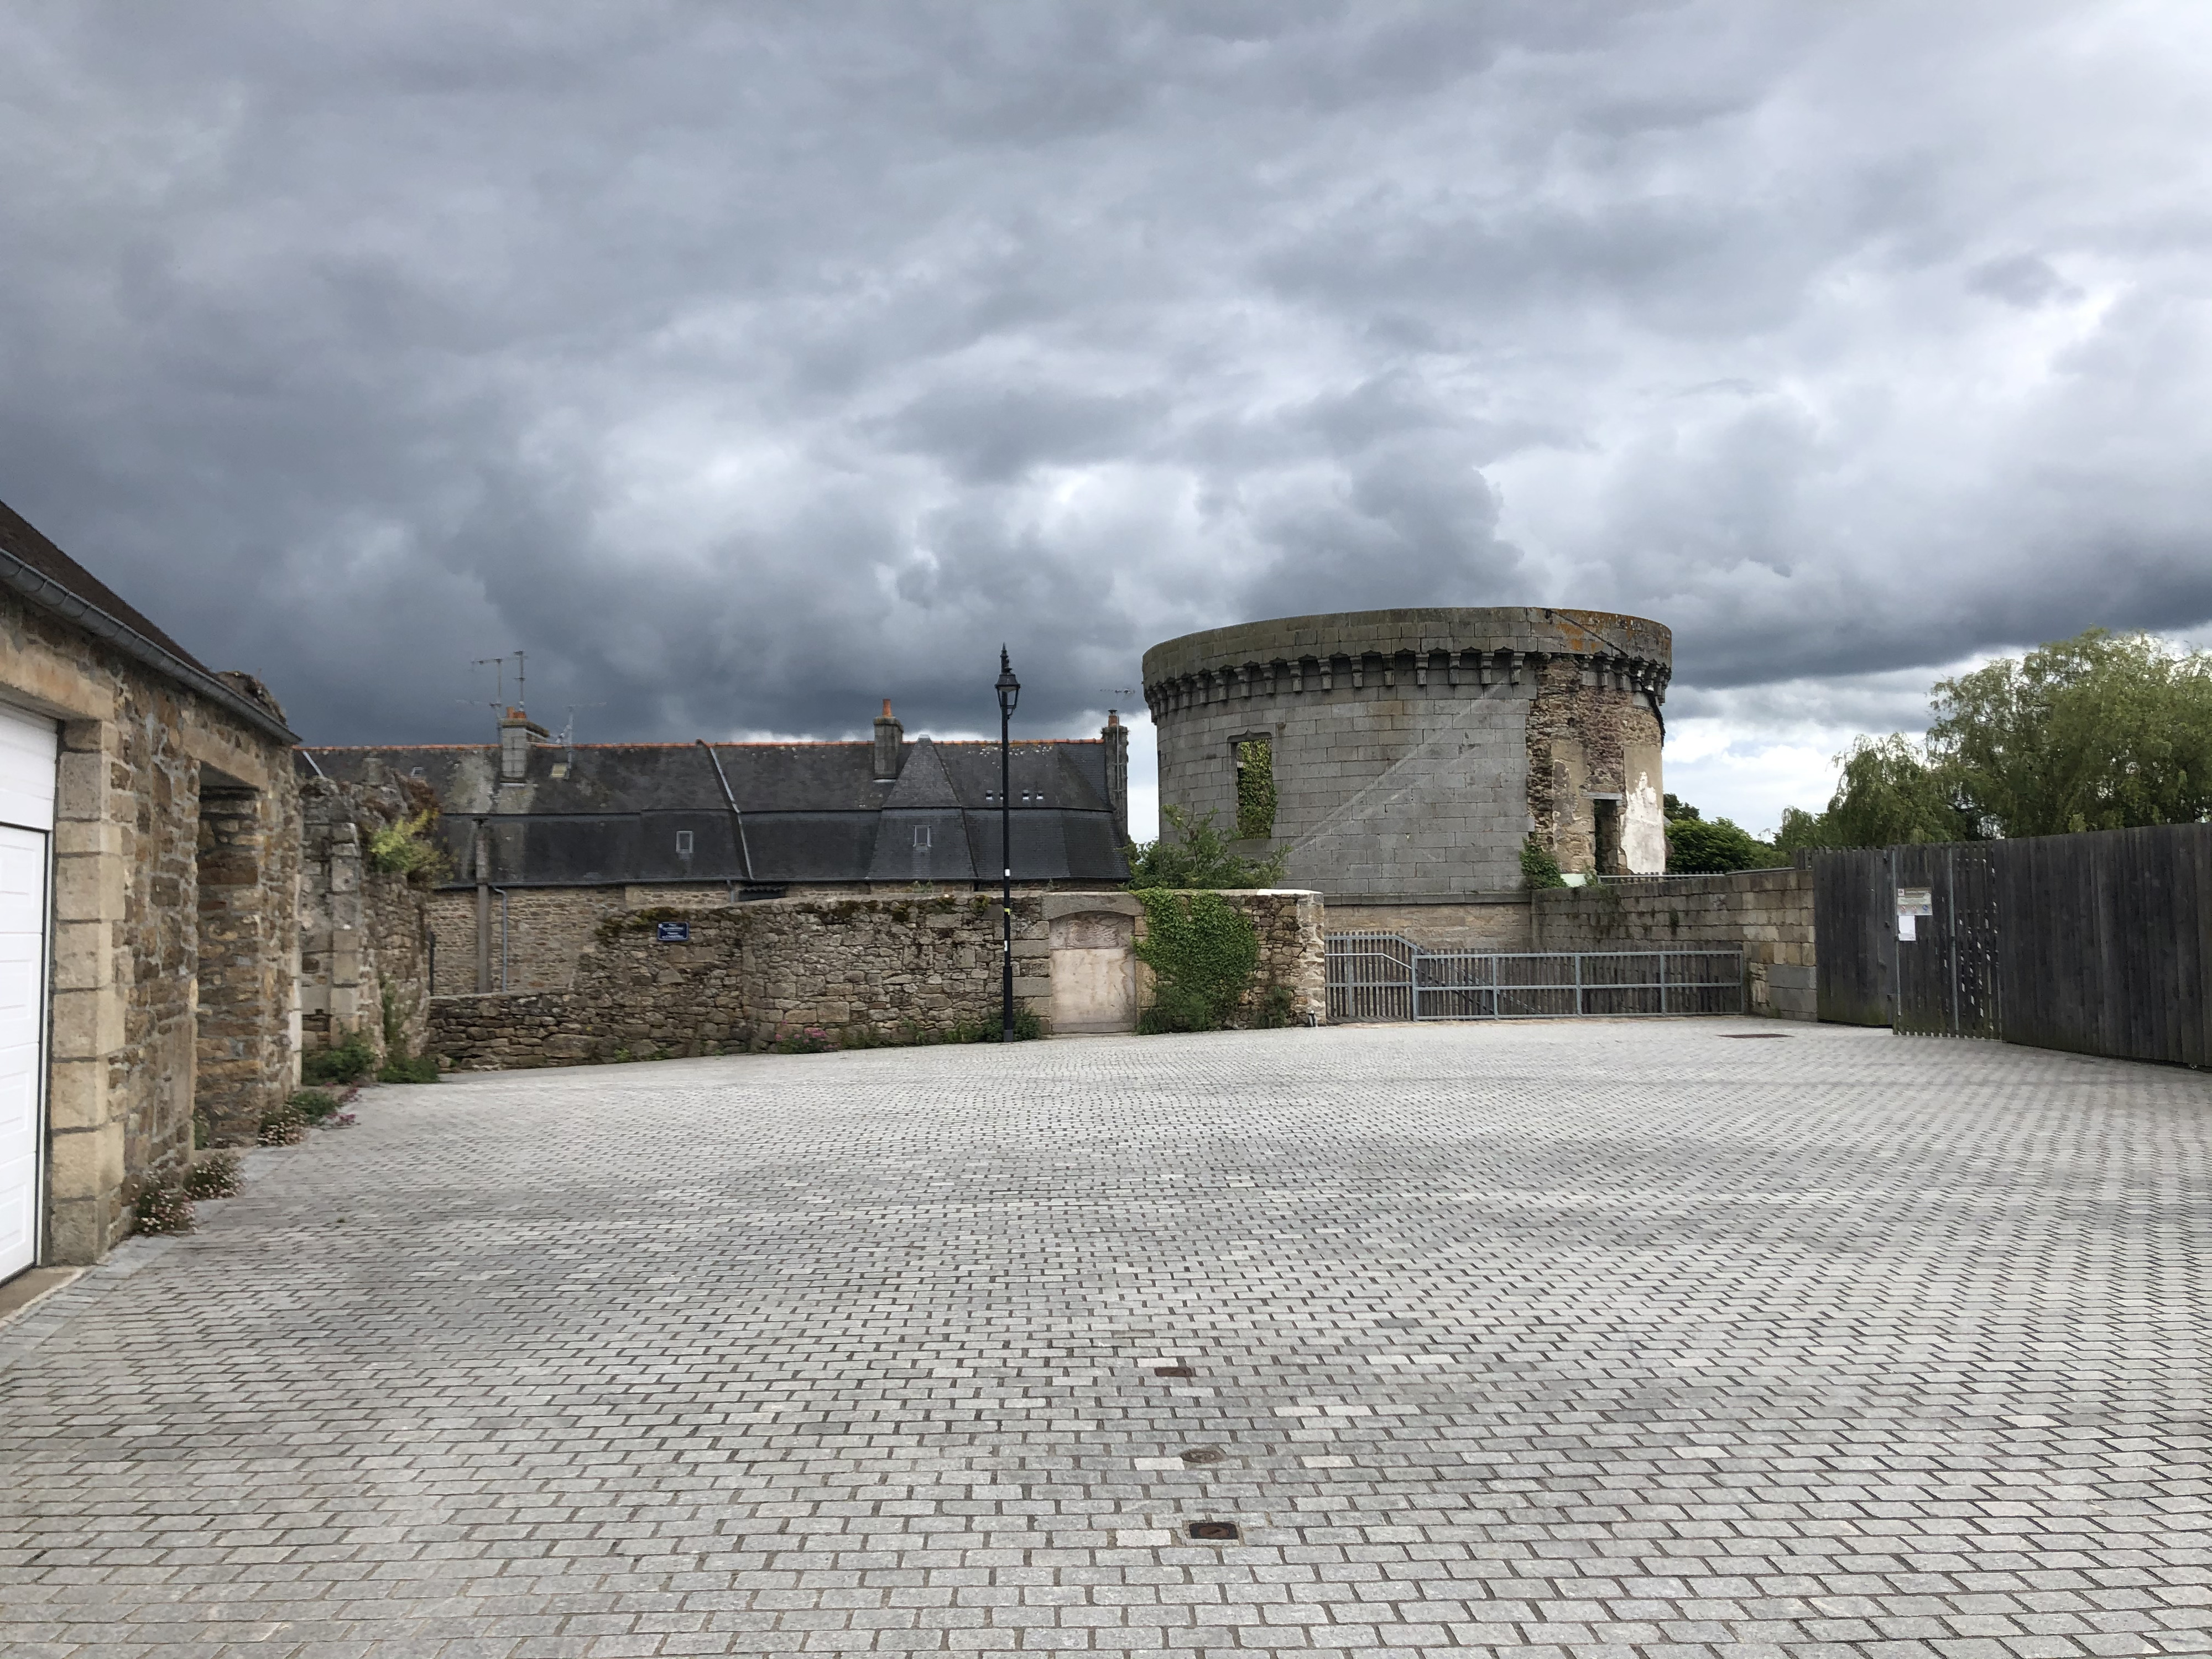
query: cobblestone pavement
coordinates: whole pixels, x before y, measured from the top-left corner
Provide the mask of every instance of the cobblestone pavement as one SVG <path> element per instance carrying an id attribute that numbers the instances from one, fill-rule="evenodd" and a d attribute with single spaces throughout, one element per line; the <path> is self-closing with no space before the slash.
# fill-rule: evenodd
<path id="1" fill-rule="evenodd" d="M 365 1097 L 360 1126 L 256 1158 L 252 1184 L 189 1239 L 141 1242 L 0 1330 L 0 1650 L 48 1655 L 572 1655 L 1077 1650 L 1138 1653 L 1919 1656 L 1966 1659 L 2212 1651 L 2204 1352 L 2212 1079 L 1984 1043 L 1715 1021 L 1337 1030 L 683 1062 L 490 1077 Z M 1233 1522 L 1237 1540 L 1193 1540 L 1191 1522 Z"/>

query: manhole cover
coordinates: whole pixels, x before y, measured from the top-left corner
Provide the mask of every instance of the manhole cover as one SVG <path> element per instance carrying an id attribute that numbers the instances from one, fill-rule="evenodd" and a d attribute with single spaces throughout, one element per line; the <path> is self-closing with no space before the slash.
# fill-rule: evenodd
<path id="1" fill-rule="evenodd" d="M 1206 1465 L 1222 1462 L 1226 1456 L 1224 1449 L 1216 1445 L 1203 1445 L 1185 1449 L 1178 1455 L 1183 1462 L 1188 1465 Z"/>
<path id="2" fill-rule="evenodd" d="M 1222 1521 L 1199 1521 L 1189 1523 L 1188 1532 L 1191 1539 L 1206 1541 L 1235 1541 L 1240 1539 L 1241 1532 L 1237 1523 Z"/>
<path id="3" fill-rule="evenodd" d="M 1154 1367 L 1154 1373 L 1157 1376 L 1174 1378 L 1191 1378 L 1196 1376 L 1195 1370 L 1187 1364 L 1177 1364 Z"/>

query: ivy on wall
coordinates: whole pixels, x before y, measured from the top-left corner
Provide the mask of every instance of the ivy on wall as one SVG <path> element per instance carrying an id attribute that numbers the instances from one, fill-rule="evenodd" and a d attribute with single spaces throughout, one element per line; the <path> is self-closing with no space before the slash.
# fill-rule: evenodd
<path id="1" fill-rule="evenodd" d="M 1215 892 L 1149 889 L 1135 893 L 1146 912 L 1149 935 L 1134 945 L 1135 956 L 1152 971 L 1155 981 L 1152 1003 L 1139 1015 L 1139 1030 L 1146 1032 L 1218 1030 L 1247 991 L 1258 964 L 1261 946 L 1254 923 Z"/>
<path id="2" fill-rule="evenodd" d="M 1272 770 L 1272 744 L 1267 739 L 1240 740 L 1236 745 L 1237 792 L 1237 832 L 1239 838 L 1265 838 L 1273 836 L 1278 796 Z"/>

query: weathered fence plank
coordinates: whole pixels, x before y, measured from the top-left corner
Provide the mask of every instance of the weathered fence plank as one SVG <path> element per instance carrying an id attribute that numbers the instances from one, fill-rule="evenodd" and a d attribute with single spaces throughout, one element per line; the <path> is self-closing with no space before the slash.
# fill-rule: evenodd
<path id="1" fill-rule="evenodd" d="M 1818 1018 L 1825 1022 L 1887 1026 L 1892 1023 L 1889 981 L 1892 951 L 1889 907 L 1893 904 L 1887 851 L 1876 848 L 1823 853 L 1813 863 Z"/>
<path id="2" fill-rule="evenodd" d="M 2185 824 L 1997 842 L 1834 852 L 1814 858 L 1814 900 L 1820 1018 L 1841 1023 L 1887 1024 L 1902 1032 L 1998 1036 L 2011 1042 L 2122 1058 L 2212 1066 L 2212 825 Z M 1928 888 L 1930 914 L 1917 918 L 1912 941 L 1898 938 L 1898 890 Z"/>
<path id="3" fill-rule="evenodd" d="M 2212 1013 L 2207 1007 L 2208 969 L 2212 969 L 2212 825 L 2171 825 L 1994 843 L 2003 933 L 2000 952 L 2003 1036 L 2007 1041 L 2077 1052 L 2201 1066 L 2212 1065 Z"/>

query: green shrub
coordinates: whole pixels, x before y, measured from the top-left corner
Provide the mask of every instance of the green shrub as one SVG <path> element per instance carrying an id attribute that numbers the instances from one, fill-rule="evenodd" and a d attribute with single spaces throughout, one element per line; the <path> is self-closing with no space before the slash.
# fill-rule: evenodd
<path id="1" fill-rule="evenodd" d="M 363 1033 L 352 1032 L 338 1046 L 310 1052 L 302 1058 L 302 1080 L 311 1084 L 352 1084 L 368 1078 L 377 1067 L 376 1054 Z"/>
<path id="2" fill-rule="evenodd" d="M 337 1114 L 342 1103 L 339 1097 L 320 1089 L 304 1089 L 294 1092 L 287 1100 L 286 1106 L 298 1112 L 305 1123 L 318 1124 L 327 1121 Z"/>
<path id="3" fill-rule="evenodd" d="M 1290 988 L 1278 984 L 1267 988 L 1251 1020 L 1252 1025 L 1258 1029 L 1280 1029 L 1294 1024 L 1296 1017 L 1295 996 Z"/>
<path id="4" fill-rule="evenodd" d="M 410 1057 L 401 1051 L 387 1060 L 377 1074 L 377 1081 L 386 1084 L 429 1084 L 437 1082 L 441 1075 L 436 1056 L 427 1054 Z"/>
<path id="5" fill-rule="evenodd" d="M 1162 816 L 1175 836 L 1164 835 L 1152 842 L 1128 845 L 1125 849 L 1132 872 L 1128 884 L 1133 890 L 1157 888 L 1184 890 L 1212 889 L 1245 890 L 1278 886 L 1284 878 L 1290 849 L 1281 848 L 1266 860 L 1252 860 L 1233 853 L 1208 812 L 1192 818 L 1178 807 L 1164 807 Z"/>
<path id="6" fill-rule="evenodd" d="M 1259 939 L 1254 924 L 1218 894 L 1209 891 L 1180 892 L 1152 889 L 1138 892 L 1147 916 L 1147 937 L 1135 944 L 1135 954 L 1154 974 L 1153 1000 L 1139 1015 L 1138 1030 L 1143 1033 L 1219 1030 L 1243 996 L 1258 964 Z"/>
<path id="7" fill-rule="evenodd" d="M 298 1145 L 306 1139 L 310 1119 L 296 1103 L 297 1096 L 294 1099 L 264 1112 L 258 1125 L 258 1138 L 259 1145 L 270 1146 Z"/>
<path id="8" fill-rule="evenodd" d="M 1554 889 L 1566 886 L 1560 867 L 1554 855 L 1532 833 L 1525 840 L 1520 853 L 1520 865 L 1525 885 L 1531 889 Z"/>
<path id="9" fill-rule="evenodd" d="M 196 1161 L 186 1173 L 182 1185 L 185 1195 L 191 1200 L 218 1200 L 236 1196 L 243 1188 L 241 1164 L 237 1153 L 227 1151 L 216 1152 Z"/>
<path id="10" fill-rule="evenodd" d="M 427 881 L 435 878 L 444 861 L 443 854 L 428 835 L 438 815 L 434 806 L 387 827 L 370 831 L 366 842 L 365 859 L 370 868 L 380 872 L 401 874 Z"/>
<path id="11" fill-rule="evenodd" d="M 192 1202 L 183 1187 L 164 1177 L 142 1190 L 136 1206 L 137 1230 L 143 1234 L 188 1234 L 196 1231 L 196 1219 Z"/>

